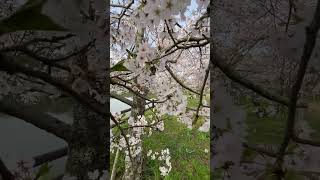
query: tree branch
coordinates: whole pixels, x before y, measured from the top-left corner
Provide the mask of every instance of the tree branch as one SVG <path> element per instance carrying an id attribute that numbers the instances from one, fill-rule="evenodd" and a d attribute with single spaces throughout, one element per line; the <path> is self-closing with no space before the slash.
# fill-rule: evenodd
<path id="1" fill-rule="evenodd" d="M 277 158 L 277 153 L 275 152 L 269 151 L 265 149 L 260 147 L 256 147 L 248 144 L 246 143 L 242 143 L 242 146 L 246 148 L 259 153 L 263 155 L 267 155 L 267 156 L 275 158 L 276 156 Z"/>
<path id="2" fill-rule="evenodd" d="M 115 93 L 111 92 L 110 93 L 111 97 L 116 99 L 130 106 L 133 106 L 133 102 L 130 100 Z"/>
<path id="3" fill-rule="evenodd" d="M 292 137 L 292 140 L 298 143 L 303 144 L 314 146 L 319 146 L 320 148 L 320 143 L 319 141 L 315 141 L 304 139 L 301 138 L 294 134 Z"/>
<path id="4" fill-rule="evenodd" d="M 0 54 L 0 70 L 5 71 L 9 73 L 22 73 L 28 76 L 34 77 L 42 80 L 68 93 L 78 101 L 85 105 L 86 105 L 94 111 L 103 116 L 108 117 L 109 117 L 109 112 L 105 108 L 106 105 L 98 102 L 94 99 L 89 97 L 82 94 L 80 94 L 73 90 L 66 82 L 62 81 L 61 80 L 50 76 L 46 73 L 39 71 L 34 70 L 31 68 L 21 65 L 17 63 L 11 58 L 7 56 L 3 55 Z"/>
<path id="5" fill-rule="evenodd" d="M 200 95 L 200 93 L 192 89 L 183 83 L 174 73 L 166 63 L 165 67 L 175 81 L 179 84 L 184 88 L 188 90 L 193 93 L 198 94 L 196 95 Z"/>
<path id="6" fill-rule="evenodd" d="M 33 165 L 33 167 L 36 167 L 45 163 L 50 162 L 65 156 L 68 154 L 68 147 L 65 147 L 58 149 L 54 151 L 49 152 L 44 154 L 33 157 L 33 158 L 35 162 Z"/>
<path id="7" fill-rule="evenodd" d="M 289 106 L 289 98 L 284 97 L 272 92 L 271 92 L 266 88 L 259 85 L 255 83 L 248 79 L 243 78 L 237 71 L 235 71 L 228 66 L 229 65 L 223 62 L 227 62 L 227 59 L 223 58 L 219 55 L 213 50 L 210 53 L 210 61 L 215 65 L 229 78 L 233 81 L 247 88 L 264 97 L 268 99 L 279 103 L 284 105 Z M 299 102 L 298 107 L 306 107 L 308 106 L 304 103 Z"/>
<path id="8" fill-rule="evenodd" d="M 53 117 L 48 114 L 39 112 L 39 111 L 31 107 L 23 105 L 16 101 L 11 97 L 6 97 L 0 100 L 0 111 L 7 114 L 18 118 L 39 128 L 67 141 L 70 139 L 71 133 L 71 126 Z"/>
<path id="9" fill-rule="evenodd" d="M 289 107 L 288 112 L 288 116 L 286 125 L 285 134 L 281 145 L 279 149 L 277 159 L 275 163 L 277 170 L 282 170 L 282 166 L 284 158 L 285 153 L 290 141 L 294 137 L 295 117 L 297 106 L 298 95 L 302 85 L 306 70 L 316 43 L 317 36 L 320 26 L 320 0 L 318 0 L 317 5 L 314 16 L 310 25 L 306 29 L 305 34 L 306 32 L 306 40 L 304 45 L 303 54 L 302 54 L 297 75 L 296 76 L 296 80 L 291 90 Z M 281 179 L 280 174 L 277 179 Z M 300 139 L 295 139 L 298 140 Z"/>
<path id="10" fill-rule="evenodd" d="M 202 101 L 203 99 L 203 95 L 206 83 L 209 76 L 210 65 L 209 63 L 207 70 L 206 68 L 205 76 L 201 89 L 200 94 L 199 103 L 197 107 L 196 114 L 194 121 L 193 120 L 192 124 L 195 125 L 199 117 L 199 112 L 201 107 L 203 103 Z"/>

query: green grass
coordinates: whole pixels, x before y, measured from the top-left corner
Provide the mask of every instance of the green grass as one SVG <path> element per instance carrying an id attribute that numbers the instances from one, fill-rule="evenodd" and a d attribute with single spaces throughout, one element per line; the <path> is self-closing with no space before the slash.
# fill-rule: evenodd
<path id="1" fill-rule="evenodd" d="M 283 135 L 285 126 L 285 119 L 284 115 L 277 115 L 273 117 L 268 117 L 258 118 L 256 114 L 251 112 L 247 112 L 247 117 L 246 121 L 247 127 L 247 133 L 248 131 L 247 140 L 248 142 L 254 144 L 262 144 L 271 145 L 280 144 L 282 140 Z"/>
<path id="2" fill-rule="evenodd" d="M 240 99 L 240 103 L 246 112 L 246 121 L 247 128 L 246 130 L 248 134 L 247 135 L 246 140 L 251 144 L 277 145 L 281 143 L 284 131 L 285 125 L 286 115 L 284 114 L 277 114 L 273 116 L 262 117 L 258 117 L 255 112 L 252 111 L 256 108 L 247 98 L 243 97 L 241 98 Z M 260 108 L 267 108 L 268 104 L 265 100 L 261 104 Z"/>
<path id="3" fill-rule="evenodd" d="M 320 123 L 319 119 L 320 115 L 320 102 L 318 101 L 311 103 L 308 105 L 309 107 L 305 114 L 303 115 L 306 117 L 304 117 L 307 122 L 314 131 L 310 134 L 312 140 L 316 140 L 320 139 Z"/>
<path id="4" fill-rule="evenodd" d="M 287 172 L 284 178 L 284 180 L 303 180 L 305 179 L 304 176 L 299 175 L 295 170 L 291 169 L 287 169 Z M 263 178 L 261 179 L 268 180 L 277 180 L 277 177 L 272 173 L 273 169 L 273 164 L 270 164 L 270 163 L 266 165 L 265 171 L 263 175 Z"/>
<path id="5" fill-rule="evenodd" d="M 194 130 L 198 128 L 204 123 L 204 118 L 200 116 L 192 131 L 187 126 L 178 121 L 176 117 L 167 115 L 163 117 L 165 126 L 164 132 L 153 131 L 153 134 L 149 137 L 144 137 L 143 146 L 143 156 L 144 160 L 143 169 L 143 175 L 142 179 L 151 180 L 158 180 L 162 179 L 169 180 L 203 180 L 210 179 L 210 152 L 205 153 L 205 149 L 210 150 L 210 134 Z M 159 167 L 163 161 L 153 160 L 149 157 L 147 155 L 148 150 L 160 152 L 162 150 L 168 148 L 171 156 L 172 169 L 168 176 L 164 177 L 160 175 Z M 125 170 L 124 154 L 120 153 L 117 168 L 117 179 L 121 178 Z M 196 109 L 199 103 L 199 96 L 192 96 L 186 92 L 188 96 L 188 107 L 191 108 Z M 145 114 L 147 121 L 151 122 L 153 114 L 149 109 Z M 115 153 L 110 157 L 111 169 L 114 159 Z M 210 96 L 205 96 L 204 99 L 209 100 Z M 127 123 L 125 123 L 121 126 L 128 127 Z M 115 129 L 114 134 L 120 133 Z"/>
<path id="6" fill-rule="evenodd" d="M 197 108 L 197 107 L 199 103 L 199 98 L 192 96 L 188 96 L 188 102 L 187 106 L 190 108 Z"/>
<path id="7" fill-rule="evenodd" d="M 285 113 L 279 113 L 272 116 L 262 117 L 258 117 L 253 111 L 255 108 L 253 104 L 245 97 L 241 97 L 239 105 L 243 106 L 246 112 L 247 116 L 246 123 L 247 127 L 246 131 L 248 132 L 246 139 L 249 144 L 254 145 L 278 146 L 282 143 L 283 138 L 287 116 Z M 254 160 L 256 156 L 259 156 L 259 154 L 251 150 L 245 149 L 242 155 L 243 160 L 247 160 L 249 161 Z M 288 171 L 286 175 L 285 180 L 302 180 L 302 177 L 300 176 L 293 170 L 288 169 Z M 272 169 L 273 165 L 271 164 L 266 167 L 264 174 L 265 180 L 272 180 L 276 178 L 272 174 Z M 288 152 L 292 152 L 297 146 L 291 143 L 288 147 Z M 263 101 L 260 108 L 267 108 L 268 104 L 268 101 Z M 317 121 L 319 129 L 320 131 L 320 123 Z M 320 115 L 319 110 L 317 115 L 315 117 Z M 217 180 L 220 178 L 216 178 Z M 319 108 L 320 111 L 320 105 Z"/>
<path id="8" fill-rule="evenodd" d="M 197 107 L 199 103 L 200 98 L 199 95 L 192 95 L 191 93 L 187 93 L 188 97 L 188 106 L 191 107 Z M 209 105 L 210 103 L 210 94 L 204 94 L 203 98 L 203 102 L 204 100 L 208 102 Z"/>
<path id="9" fill-rule="evenodd" d="M 144 159 L 143 172 L 143 179 L 152 179 L 159 180 L 157 179 L 173 180 L 179 179 L 202 180 L 210 179 L 209 165 L 210 153 L 205 153 L 204 150 L 206 149 L 210 150 L 210 140 L 209 133 L 205 133 L 194 130 L 190 130 L 184 125 L 177 121 L 176 117 L 170 116 L 166 116 L 164 121 L 165 125 L 165 129 L 164 132 L 155 132 L 149 137 L 145 137 L 143 147 L 145 150 L 143 155 Z M 168 176 L 164 178 L 160 176 L 159 165 L 160 167 L 159 161 L 155 160 L 151 160 L 151 158 L 146 156 L 148 150 L 150 149 L 154 152 L 160 152 L 160 150 L 169 148 L 171 156 L 172 169 Z M 123 154 L 120 157 L 118 164 L 118 169 L 117 174 L 119 175 L 123 174 L 124 170 L 124 159 Z M 111 165 L 114 158 L 114 153 L 111 156 Z"/>
<path id="10" fill-rule="evenodd" d="M 172 159 L 171 158 L 172 168 L 172 172 L 164 179 L 209 179 L 209 159 L 210 154 L 204 152 L 204 149 L 209 149 L 209 133 L 205 133 L 194 130 L 190 130 L 184 125 L 177 121 L 175 117 L 166 116 L 168 117 L 165 120 L 165 128 L 164 132 L 159 133 L 155 133 L 151 136 L 145 139 L 144 144 L 144 149 L 151 149 L 154 151 L 159 151 L 162 149 L 169 148 Z M 150 169 L 158 169 L 159 165 L 155 163 L 149 162 L 153 160 L 147 159 L 147 163 Z M 145 174 L 147 179 L 153 178 L 155 174 L 151 171 L 147 169 L 144 174 Z"/>

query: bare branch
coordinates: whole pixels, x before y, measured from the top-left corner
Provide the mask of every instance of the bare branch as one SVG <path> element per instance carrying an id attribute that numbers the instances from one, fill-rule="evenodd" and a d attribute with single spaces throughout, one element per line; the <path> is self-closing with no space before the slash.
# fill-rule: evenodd
<path id="1" fill-rule="evenodd" d="M 210 70 L 209 72 L 210 68 L 210 63 L 207 68 L 205 73 L 205 77 L 201 88 L 199 102 L 196 112 L 196 115 L 194 121 L 192 123 L 193 125 L 196 124 L 197 121 L 199 117 L 199 112 L 201 107 L 203 103 L 202 104 L 204 90 L 209 74 Z"/>
<path id="2" fill-rule="evenodd" d="M 110 113 L 111 118 L 120 131 L 121 135 L 123 136 L 127 146 L 128 150 L 128 154 L 131 161 L 132 164 L 133 162 L 133 157 L 131 153 L 130 146 L 130 144 L 128 138 L 124 132 L 122 128 L 118 122 L 112 114 Z"/>
<path id="3" fill-rule="evenodd" d="M 199 94 L 201 93 L 197 92 L 186 85 L 177 77 L 167 64 L 166 63 L 165 67 L 175 81 L 179 84 L 184 88 L 190 91 L 190 92 L 194 93 L 198 95 L 201 95 Z"/>
<path id="4" fill-rule="evenodd" d="M 238 83 L 243 86 L 266 98 L 284 105 L 289 106 L 289 98 L 285 97 L 282 96 L 272 92 L 265 87 L 263 87 L 248 79 L 243 78 L 238 72 L 232 69 L 225 63 L 223 62 L 227 62 L 227 60 L 219 55 L 213 50 L 210 53 L 210 61 L 215 65 L 229 78 L 235 82 Z M 298 107 L 306 107 L 308 106 L 304 103 L 300 102 L 299 104 L 298 102 Z"/>
<path id="5" fill-rule="evenodd" d="M 152 103 L 162 103 L 168 100 L 168 98 L 163 100 L 152 100 L 147 97 L 144 95 L 134 90 L 130 87 L 126 86 L 126 83 L 124 84 L 118 82 L 113 79 L 111 79 L 111 84 L 116 85 L 117 85 L 124 88 L 128 90 L 139 97 Z"/>
<path id="6" fill-rule="evenodd" d="M 123 8 L 123 9 L 120 15 L 119 16 L 118 18 L 117 16 L 118 22 L 117 29 L 119 29 L 122 17 L 123 17 L 128 9 L 130 9 L 130 7 L 134 4 L 134 0 L 130 0 L 132 1 L 129 1 L 127 5 L 124 7 Z"/>

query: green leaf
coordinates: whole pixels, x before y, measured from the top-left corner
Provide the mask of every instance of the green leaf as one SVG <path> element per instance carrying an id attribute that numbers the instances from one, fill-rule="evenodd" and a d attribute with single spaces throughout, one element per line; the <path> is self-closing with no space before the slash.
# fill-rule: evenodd
<path id="1" fill-rule="evenodd" d="M 44 163 L 46 164 L 42 165 L 36 175 L 35 179 L 39 179 L 41 177 L 42 177 L 41 179 L 48 179 L 43 177 L 49 177 L 48 176 L 49 172 L 52 167 L 53 166 L 49 166 L 48 163 Z"/>
<path id="2" fill-rule="evenodd" d="M 112 72 L 117 71 L 130 71 L 123 65 L 125 61 L 123 60 L 122 60 L 119 62 L 111 68 L 111 70 Z"/>
<path id="3" fill-rule="evenodd" d="M 44 3 L 45 5 L 46 0 L 30 0 L 25 4 L 16 12 L 12 15 L 4 19 L 0 22 L 0 35 L 6 33 L 18 31 L 23 30 L 33 30 L 54 31 L 66 31 L 66 29 L 61 26 L 57 24 L 49 17 L 41 13 Z"/>

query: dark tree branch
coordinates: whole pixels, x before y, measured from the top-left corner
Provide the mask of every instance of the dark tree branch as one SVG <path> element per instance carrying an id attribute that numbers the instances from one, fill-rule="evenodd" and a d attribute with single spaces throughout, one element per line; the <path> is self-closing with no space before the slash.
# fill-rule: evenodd
<path id="1" fill-rule="evenodd" d="M 50 162 L 65 156 L 68 154 L 68 147 L 64 147 L 62 148 L 61 148 L 57 150 L 40 155 L 33 157 L 33 158 L 35 162 L 33 165 L 33 167 L 36 167 L 45 163 Z"/>
<path id="2" fill-rule="evenodd" d="M 288 30 L 290 22 L 292 16 L 293 2 L 292 0 L 289 0 L 289 8 L 287 22 L 285 28 L 285 32 L 288 32 Z"/>
<path id="3" fill-rule="evenodd" d="M 297 75 L 296 80 L 291 90 L 289 107 L 288 111 L 288 115 L 285 133 L 284 138 L 278 152 L 278 154 L 276 162 L 276 166 L 277 170 L 282 170 L 282 166 L 284 158 L 285 153 L 291 139 L 293 138 L 294 134 L 295 121 L 295 117 L 297 106 L 298 95 L 302 85 L 306 70 L 316 43 L 317 36 L 320 26 L 320 0 L 318 0 L 317 5 L 313 19 L 310 25 L 307 27 L 305 32 L 306 36 L 306 40 L 304 45 L 303 54 L 302 54 Z M 278 179 L 282 179 L 282 177 L 278 176 Z"/>
<path id="4" fill-rule="evenodd" d="M 120 131 L 121 135 L 123 136 L 127 146 L 128 150 L 128 155 L 130 158 L 131 163 L 133 163 L 133 157 L 131 153 L 130 146 L 130 144 L 128 138 L 124 132 L 124 131 L 118 122 L 112 114 L 110 114 L 110 116 L 113 121 Z"/>
<path id="5" fill-rule="evenodd" d="M 37 127 L 50 133 L 66 141 L 70 140 L 71 132 L 71 126 L 53 117 L 48 114 L 39 112 L 39 111 L 33 108 L 28 106 L 22 105 L 19 102 L 15 101 L 13 97 L 6 97 L 0 100 L 0 111 L 7 114 L 18 118 Z"/>
<path id="6" fill-rule="evenodd" d="M 124 88 L 128 90 L 139 97 L 143 99 L 152 103 L 163 103 L 168 100 L 168 98 L 163 100 L 152 100 L 147 97 L 144 95 L 134 90 L 132 89 L 134 88 L 129 87 L 126 85 L 127 83 L 128 82 L 124 81 L 125 83 L 124 84 L 116 81 L 117 80 L 111 79 L 111 83 L 112 85 L 116 85 Z M 124 80 L 120 79 L 121 80 L 123 81 Z M 117 79 L 119 79 L 118 77 Z"/>
<path id="7" fill-rule="evenodd" d="M 298 143 L 303 144 L 314 146 L 316 146 L 320 147 L 320 143 L 319 141 L 315 141 L 311 140 L 303 139 L 294 134 L 293 133 L 292 140 Z"/>
<path id="8" fill-rule="evenodd" d="M 130 0 L 127 5 L 124 6 L 122 12 L 121 10 L 121 14 L 120 14 L 118 18 L 117 16 L 118 21 L 117 30 L 118 30 L 120 26 L 121 20 L 125 14 L 128 9 L 130 9 L 130 7 L 134 4 L 134 0 Z"/>
<path id="9" fill-rule="evenodd" d="M 112 92 L 110 92 L 111 97 L 116 99 L 130 106 L 133 106 L 133 102 L 130 100 L 122 96 Z"/>
<path id="10" fill-rule="evenodd" d="M 289 99 L 280 95 L 277 94 L 269 91 L 266 87 L 263 87 L 248 79 L 243 78 L 237 71 L 235 71 L 228 66 L 229 65 L 224 62 L 227 62 L 227 59 L 223 58 L 219 55 L 213 50 L 210 54 L 210 61 L 215 65 L 229 78 L 233 81 L 247 88 L 264 97 L 268 99 L 279 103 L 284 105 L 289 106 Z M 300 103 L 299 102 L 298 107 L 305 107 L 308 106 L 304 103 Z"/>
<path id="11" fill-rule="evenodd" d="M 170 74 L 173 79 L 184 88 L 191 92 L 196 94 L 199 95 L 200 95 L 200 93 L 192 89 L 183 83 L 174 73 L 166 63 L 165 67 Z"/>
<path id="12" fill-rule="evenodd" d="M 31 68 L 27 67 L 15 62 L 14 61 L 13 59 L 7 56 L 3 55 L 0 54 L 0 69 L 1 71 L 5 71 L 9 73 L 22 73 L 28 76 L 34 77 L 42 80 L 68 93 L 78 101 L 83 104 L 86 105 L 94 111 L 103 116 L 108 117 L 109 117 L 109 112 L 105 109 L 105 105 L 98 102 L 94 99 L 79 93 L 72 89 L 66 82 L 62 81 L 61 80 L 50 76 L 46 73 L 39 71 L 34 70 Z"/>
<path id="13" fill-rule="evenodd" d="M 46 57 L 39 55 L 35 52 L 31 50 L 26 46 L 24 45 L 20 45 L 9 47 L 4 48 L 0 50 L 2 52 L 21 52 L 34 59 L 35 60 L 39 61 L 46 65 L 58 68 L 70 72 L 70 68 L 66 66 L 59 64 L 57 63 L 68 59 L 77 55 L 83 54 L 92 48 L 95 42 L 95 39 L 82 47 L 78 50 L 76 50 L 72 52 L 67 55 L 61 57 L 51 58 Z"/>
<path id="14" fill-rule="evenodd" d="M 75 34 L 68 33 L 70 34 L 67 34 L 63 36 L 53 36 L 49 38 L 34 38 L 22 44 L 22 46 L 27 46 L 37 43 L 45 42 L 46 43 L 59 43 L 61 41 L 72 38 L 73 37 L 75 37 Z M 2 50 L 2 49 L 0 50 L 1 52 Z"/>
<path id="15" fill-rule="evenodd" d="M 246 143 L 242 143 L 242 146 L 246 148 L 256 152 L 262 155 L 266 155 L 270 157 L 276 158 L 277 157 L 277 153 L 275 152 L 269 151 L 265 149 L 260 147 L 256 147 L 248 144 Z"/>
<path id="16" fill-rule="evenodd" d="M 209 63 L 207 70 L 206 68 L 205 76 L 201 89 L 200 94 L 199 103 L 197 107 L 196 114 L 194 121 L 193 120 L 192 124 L 195 125 L 199 117 L 199 112 L 202 105 L 203 95 L 206 83 L 209 76 L 210 65 Z"/>

